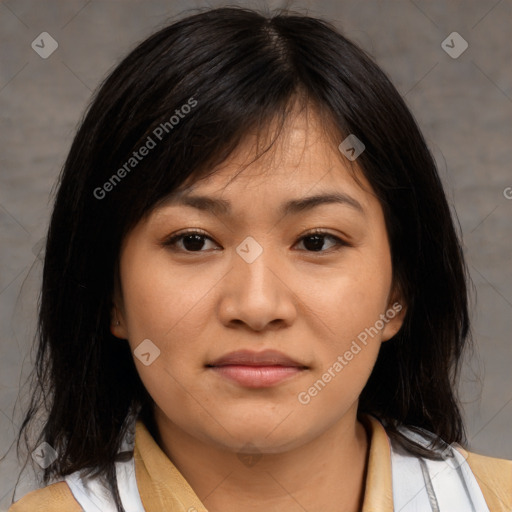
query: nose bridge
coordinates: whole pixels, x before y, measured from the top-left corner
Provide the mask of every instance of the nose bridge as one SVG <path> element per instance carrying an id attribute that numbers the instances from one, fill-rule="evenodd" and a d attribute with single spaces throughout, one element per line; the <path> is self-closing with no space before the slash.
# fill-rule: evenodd
<path id="1" fill-rule="evenodd" d="M 236 256 L 234 260 L 235 271 L 242 281 L 241 286 L 242 290 L 250 294 L 258 294 L 266 297 L 267 301 L 273 294 L 273 289 L 277 283 L 275 283 L 276 259 L 267 242 L 265 249 L 256 239 L 251 236 L 247 236 L 236 248 Z"/>
<path id="2" fill-rule="evenodd" d="M 279 274 L 280 264 L 276 255 L 270 248 L 265 247 L 252 237 L 248 236 L 236 247 L 233 262 L 233 267 L 228 277 L 229 281 L 222 298 L 221 315 L 225 321 L 242 321 L 254 329 L 261 330 L 266 325 L 278 319 L 289 322 L 294 315 L 294 308 L 289 289 L 281 280 Z"/>

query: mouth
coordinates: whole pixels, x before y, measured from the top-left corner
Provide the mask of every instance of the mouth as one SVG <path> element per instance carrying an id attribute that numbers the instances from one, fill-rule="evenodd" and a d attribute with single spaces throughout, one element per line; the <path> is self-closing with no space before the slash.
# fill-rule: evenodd
<path id="1" fill-rule="evenodd" d="M 221 377 L 225 378 L 243 387 L 252 388 L 262 388 L 271 387 L 290 379 L 300 374 L 309 369 L 309 367 L 300 362 L 295 360 L 280 352 L 273 350 L 266 350 L 262 352 L 254 352 L 246 350 L 242 350 L 227 354 L 205 365 L 207 369 L 210 369 Z"/>

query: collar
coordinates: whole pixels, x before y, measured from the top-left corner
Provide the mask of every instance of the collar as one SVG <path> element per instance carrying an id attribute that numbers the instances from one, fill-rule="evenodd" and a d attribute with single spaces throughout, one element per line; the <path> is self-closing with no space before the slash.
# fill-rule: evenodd
<path id="1" fill-rule="evenodd" d="M 158 445 L 141 420 L 137 420 L 135 430 L 134 458 L 137 483 L 144 508 L 148 512 L 157 512 L 163 510 L 172 510 L 178 512 L 208 512 L 205 506 L 198 497 L 183 476 Z M 391 457 L 389 439 L 383 426 L 374 416 L 362 415 L 360 419 L 367 431 L 370 445 L 368 459 L 364 498 L 362 512 L 393 512 Z"/>

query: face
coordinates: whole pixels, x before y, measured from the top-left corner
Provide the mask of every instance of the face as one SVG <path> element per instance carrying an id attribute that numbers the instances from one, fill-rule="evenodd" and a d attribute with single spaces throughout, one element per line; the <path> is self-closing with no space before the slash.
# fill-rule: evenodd
<path id="1" fill-rule="evenodd" d="M 119 325 L 111 327 L 115 336 L 128 339 L 140 377 L 154 401 L 157 424 L 170 426 L 201 442 L 237 452 L 249 442 L 263 452 L 276 453 L 306 444 L 337 424 L 356 422 L 357 400 L 373 368 L 381 343 L 393 336 L 400 327 L 405 309 L 392 294 L 391 256 L 382 208 L 359 170 L 357 184 L 343 156 L 312 117 L 294 116 L 271 150 L 229 181 L 253 156 L 254 140 L 250 138 L 206 179 L 194 182 L 181 196 L 171 197 L 126 235 L 120 254 L 120 288 L 116 302 Z M 309 200 L 314 195 L 324 199 Z"/>

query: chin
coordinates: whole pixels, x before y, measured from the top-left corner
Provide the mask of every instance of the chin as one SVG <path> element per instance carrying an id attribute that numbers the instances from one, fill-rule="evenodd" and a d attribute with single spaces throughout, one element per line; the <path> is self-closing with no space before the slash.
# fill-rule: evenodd
<path id="1" fill-rule="evenodd" d="M 227 435 L 224 440 L 229 445 L 229 449 L 236 452 L 240 452 L 251 451 L 249 445 L 257 446 L 257 451 L 264 453 L 281 453 L 305 443 L 315 436 L 312 433 L 308 435 L 308 429 L 300 426 L 295 422 L 288 423 L 282 420 L 287 416 L 282 416 L 277 419 L 274 415 L 267 418 L 260 416 L 257 421 L 244 421 L 233 418 L 230 420 L 224 420 L 222 423 L 231 436 Z"/>

